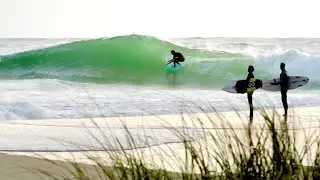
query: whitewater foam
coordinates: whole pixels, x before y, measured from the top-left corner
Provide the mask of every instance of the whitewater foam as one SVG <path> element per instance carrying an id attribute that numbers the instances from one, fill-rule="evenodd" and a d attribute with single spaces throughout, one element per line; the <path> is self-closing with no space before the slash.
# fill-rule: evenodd
<path id="1" fill-rule="evenodd" d="M 34 105 L 27 102 L 18 102 L 9 103 L 4 105 L 5 107 L 0 109 L 3 111 L 0 111 L 0 119 L 4 120 L 8 120 L 27 119 L 35 119 L 33 120 L 42 119 L 56 118 L 60 117 L 58 116 L 54 113 L 52 111 L 48 110 L 44 107 L 39 107 Z"/>
<path id="2" fill-rule="evenodd" d="M 295 49 L 301 52 L 305 52 L 314 56 L 320 56 L 320 50 L 318 44 L 320 43 L 320 39 L 266 39 L 244 38 L 212 38 L 208 39 L 202 38 L 194 38 L 190 39 L 189 38 L 185 39 L 175 39 L 171 41 L 180 45 L 196 49 L 203 49 L 215 51 L 222 51 L 234 53 L 239 53 L 248 55 L 256 57 L 256 55 L 267 56 L 273 54 L 282 54 L 290 50 Z"/>
<path id="3" fill-rule="evenodd" d="M 193 112 L 232 111 L 233 108 L 241 110 L 247 109 L 247 101 L 246 96 L 228 93 L 221 91 L 194 89 L 164 89 L 152 87 L 121 85 L 110 85 L 86 83 L 80 83 L 68 81 L 39 79 L 37 80 L 30 80 L 0 81 L 0 90 L 3 96 L 0 102 L 0 120 L 35 119 L 75 118 L 113 116 L 139 116 L 159 114 L 179 114 L 182 110 L 185 112 Z M 318 91 L 304 91 L 300 89 L 291 91 L 288 96 L 290 107 L 301 106 L 319 106 L 320 98 Z M 280 94 L 259 90 L 254 93 L 254 102 L 256 109 L 260 106 L 267 107 L 282 107 Z"/>
<path id="4" fill-rule="evenodd" d="M 275 77 L 279 76 L 280 72 L 279 67 L 280 69 L 280 63 L 283 62 L 286 64 L 286 71 L 287 69 L 289 75 L 295 76 L 298 75 L 302 76 L 306 76 L 310 78 L 310 84 L 318 83 L 320 80 L 320 74 L 318 68 L 319 66 L 320 68 L 320 57 L 311 56 L 310 54 L 298 51 L 293 49 L 294 50 L 289 50 L 282 54 L 275 54 L 267 56 L 260 56 L 254 64 L 257 70 L 255 71 L 261 72 L 265 71 L 266 68 L 268 68 L 269 73 L 273 75 L 273 77 Z"/>

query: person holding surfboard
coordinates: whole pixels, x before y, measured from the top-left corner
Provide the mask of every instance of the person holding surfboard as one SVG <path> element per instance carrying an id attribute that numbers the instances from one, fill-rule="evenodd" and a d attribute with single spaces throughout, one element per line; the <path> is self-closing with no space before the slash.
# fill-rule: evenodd
<path id="1" fill-rule="evenodd" d="M 176 67 L 176 63 L 177 64 L 181 65 L 180 64 L 179 62 L 183 62 L 185 59 L 183 55 L 179 52 L 175 52 L 174 50 L 171 50 L 171 55 L 172 53 L 173 57 L 172 59 L 168 61 L 166 65 L 167 65 L 173 62 L 174 63 L 174 67 Z"/>
<path id="2" fill-rule="evenodd" d="M 285 63 L 282 62 L 280 65 L 280 68 L 282 72 L 281 71 L 280 77 L 280 81 L 281 91 L 282 101 L 284 109 L 284 116 L 287 116 L 288 105 L 287 100 L 287 93 L 289 86 L 289 82 L 288 84 L 289 78 L 289 77 L 286 70 L 285 69 Z"/>
<path id="3" fill-rule="evenodd" d="M 289 77 L 286 70 L 285 69 L 285 63 L 281 62 L 280 65 L 281 72 L 280 76 L 280 80 L 279 83 L 271 83 L 272 85 L 276 85 L 280 84 L 281 98 L 283 104 L 284 110 L 284 115 L 282 116 L 287 116 L 288 105 L 287 100 L 287 92 L 289 88 Z"/>
<path id="4" fill-rule="evenodd" d="M 252 99 L 253 91 L 255 90 L 251 90 L 251 84 L 250 86 L 251 81 L 254 81 L 254 76 L 253 74 L 254 68 L 251 64 L 248 68 L 248 75 L 246 79 L 247 85 L 248 85 L 247 88 L 247 97 L 249 105 L 250 111 L 250 122 L 252 122 L 253 118 L 253 106 Z"/>

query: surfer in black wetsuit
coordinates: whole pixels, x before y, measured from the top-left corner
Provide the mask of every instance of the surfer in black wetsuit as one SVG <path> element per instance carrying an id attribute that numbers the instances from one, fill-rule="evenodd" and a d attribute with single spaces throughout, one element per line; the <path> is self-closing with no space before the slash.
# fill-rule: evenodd
<path id="1" fill-rule="evenodd" d="M 283 63 L 280 63 L 281 74 L 280 75 L 280 82 L 278 83 L 271 83 L 272 85 L 276 85 L 280 84 L 281 94 L 281 99 L 283 104 L 284 110 L 284 115 L 282 115 L 286 117 L 287 115 L 288 106 L 287 101 L 287 93 L 289 86 L 288 88 L 289 84 L 289 77 L 286 70 L 285 69 L 285 63 L 281 62 Z"/>
<path id="2" fill-rule="evenodd" d="M 181 64 L 178 62 L 183 62 L 185 59 L 183 55 L 179 52 L 175 52 L 174 50 L 171 50 L 171 54 L 173 55 L 173 58 L 167 62 L 167 65 L 173 62 L 174 63 L 174 67 L 176 67 L 176 64 L 180 64 L 179 65 Z"/>
<path id="3" fill-rule="evenodd" d="M 284 116 L 287 116 L 288 105 L 287 102 L 287 92 L 289 87 L 287 86 L 289 86 L 288 82 L 289 78 L 286 70 L 285 69 L 285 65 L 286 64 L 282 63 L 280 65 L 281 72 L 282 71 L 280 75 L 280 81 L 281 93 L 282 101 L 284 109 Z"/>
<path id="4" fill-rule="evenodd" d="M 252 99 L 253 91 L 249 92 L 247 92 L 247 97 L 249 105 L 250 111 L 250 122 L 252 122 L 253 118 L 253 108 Z M 253 78 L 254 78 L 253 72 L 254 70 L 254 68 L 251 64 L 248 68 L 248 75 L 246 79 L 248 86 L 249 87 L 250 87 L 249 82 L 250 84 L 250 79 Z"/>

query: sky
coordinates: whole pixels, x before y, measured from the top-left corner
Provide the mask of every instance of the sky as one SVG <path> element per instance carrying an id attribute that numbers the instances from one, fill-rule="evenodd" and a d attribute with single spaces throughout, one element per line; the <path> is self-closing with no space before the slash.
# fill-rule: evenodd
<path id="1" fill-rule="evenodd" d="M 136 34 L 150 35 L 163 38 L 186 37 L 260 37 L 264 38 L 275 37 L 320 37 L 320 25 L 319 21 L 320 15 L 320 0 L 274 0 L 0 0 L 0 38 L 88 38 L 107 37 L 119 35 Z"/>

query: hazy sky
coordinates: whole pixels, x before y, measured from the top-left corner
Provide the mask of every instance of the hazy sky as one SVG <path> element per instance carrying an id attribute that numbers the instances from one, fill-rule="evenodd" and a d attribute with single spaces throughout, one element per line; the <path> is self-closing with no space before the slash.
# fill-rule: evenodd
<path id="1" fill-rule="evenodd" d="M 270 37 L 320 37 L 320 0 L 274 0 L 0 0 L 0 37 L 78 37 L 82 38 L 99 37 L 106 37 L 116 35 L 137 33 L 156 36 L 165 38 L 172 37 Z"/>

